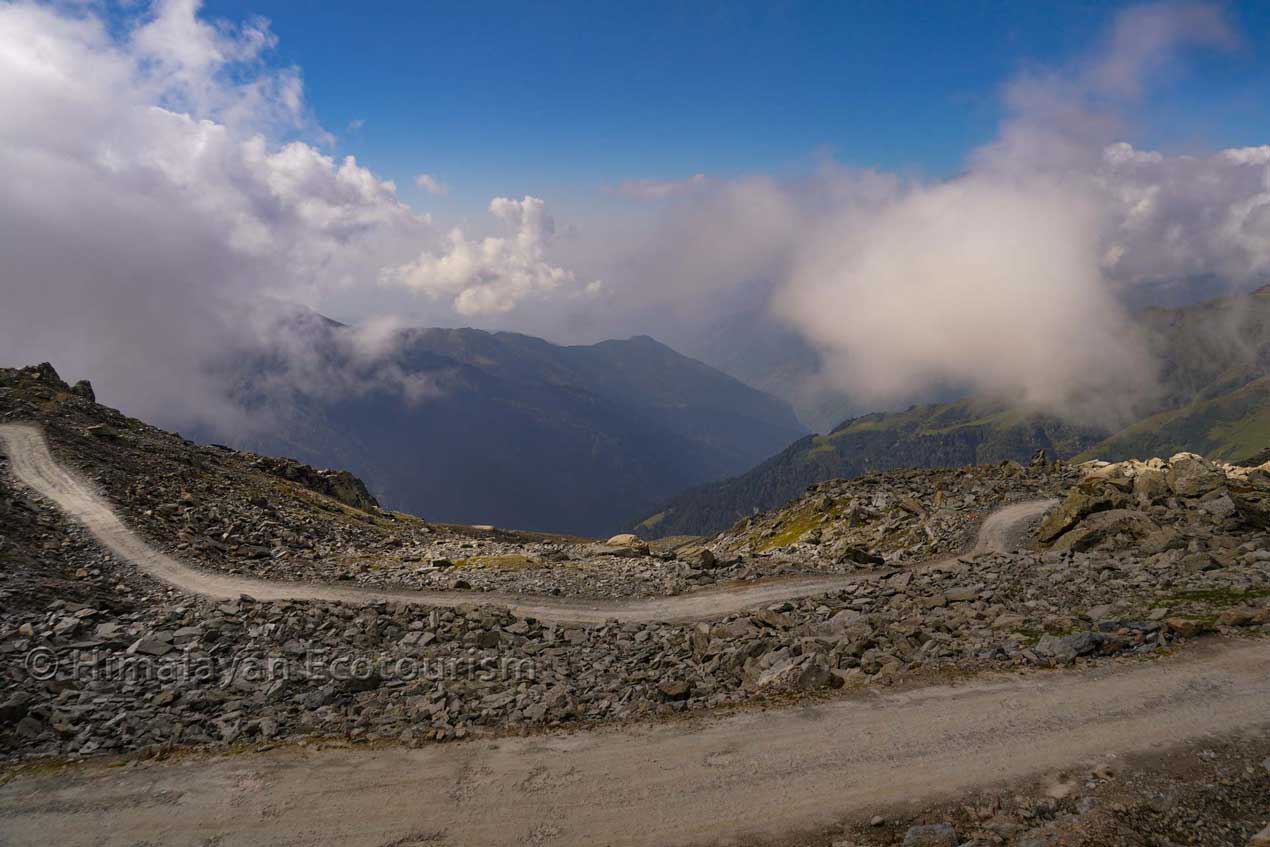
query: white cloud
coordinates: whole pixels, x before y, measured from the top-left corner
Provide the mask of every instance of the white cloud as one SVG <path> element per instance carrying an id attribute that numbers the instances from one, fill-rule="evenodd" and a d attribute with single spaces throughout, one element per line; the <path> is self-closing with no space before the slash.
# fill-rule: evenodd
<path id="1" fill-rule="evenodd" d="M 415 186 L 422 189 L 435 196 L 444 196 L 448 195 L 449 189 L 448 185 L 429 174 L 423 173 L 415 177 Z"/>
<path id="2" fill-rule="evenodd" d="M 375 278 L 380 266 L 402 262 L 437 235 L 427 219 L 399 201 L 393 183 L 380 179 L 352 158 L 328 156 L 308 141 L 325 135 L 307 116 L 297 71 L 271 69 L 260 59 L 274 42 L 265 22 L 213 26 L 199 19 L 195 2 L 162 2 L 146 10 L 133 29 L 115 33 L 94 16 L 23 3 L 0 5 L 0 167 L 7 185 L 0 197 L 0 249 L 7 265 L 0 320 L 0 356 L 7 365 L 48 358 L 69 374 L 95 378 L 105 400 L 140 415 L 178 426 L 210 418 L 232 424 L 238 417 L 211 365 L 232 352 L 261 345 L 261 317 L 275 301 L 305 302 Z"/>
<path id="3" fill-rule="evenodd" d="M 1009 87 L 1010 116 L 996 141 L 976 153 L 966 174 L 944 183 L 910 186 L 863 214 L 839 213 L 813 229 L 795 250 L 796 258 L 776 301 L 780 313 L 822 350 L 832 383 L 881 404 L 951 385 L 999 395 L 1069 417 L 1110 422 L 1132 413 L 1135 403 L 1150 397 L 1155 366 L 1139 342 L 1119 300 L 1125 292 L 1212 272 L 1238 282 L 1269 272 L 1270 219 L 1265 168 L 1256 155 L 1224 153 L 1200 158 L 1142 151 L 1114 138 L 1125 128 L 1113 109 L 1116 98 L 1137 96 L 1145 82 L 1187 46 L 1231 46 L 1231 32 L 1216 7 L 1173 4 L 1133 8 L 1119 17 L 1104 48 L 1060 75 L 1027 76 Z"/>
<path id="4" fill-rule="evenodd" d="M 1270 148 L 1244 148 L 1188 157 L 1129 145 L 1134 98 L 1162 73 L 1175 72 L 1182 52 L 1196 47 L 1226 49 L 1236 41 L 1218 6 L 1166 4 L 1134 8 L 1120 15 L 1096 51 L 1056 71 L 1032 70 L 1004 88 L 1008 115 L 994 141 L 970 155 L 964 173 L 950 180 L 920 181 L 885 173 L 847 170 L 828 162 L 810 177 L 780 180 L 757 176 L 725 181 L 705 179 L 683 191 L 680 183 L 641 181 L 626 183 L 629 195 L 665 201 L 610 232 L 610 263 L 597 265 L 620 306 L 606 315 L 637 316 L 686 349 L 711 349 L 717 361 L 744 360 L 756 330 L 750 305 L 756 288 L 770 290 L 774 315 L 816 347 L 825 363 L 818 390 L 845 390 L 865 408 L 915 401 L 954 387 L 1021 399 L 1036 407 L 1074 416 L 1113 419 L 1150 392 L 1154 365 L 1135 341 L 1124 303 L 1150 301 L 1154 292 L 1210 274 L 1246 287 L 1270 279 Z"/>
<path id="5" fill-rule="evenodd" d="M 1179 46 L 1203 46 L 1229 49 L 1238 45 L 1238 39 L 1220 7 L 1214 4 L 1197 2 L 1156 2 L 1130 7 L 1118 15 L 1102 48 L 1081 68 L 1083 84 L 1090 90 L 1110 96 L 1133 97 L 1140 95 L 1146 81 L 1167 68 L 1176 59 Z"/>
<path id="6" fill-rule="evenodd" d="M 106 26 L 94 15 L 19 2 L 0 6 L 0 253 L 7 263 L 0 322 L 0 355 L 7 365 L 48 358 L 72 375 L 95 378 L 104 398 L 137 414 L 175 425 L 232 410 L 207 364 L 233 349 L 257 348 L 276 325 L 260 314 L 271 300 L 343 306 L 357 318 L 421 306 L 425 322 L 480 318 L 560 338 L 652 332 L 679 345 L 750 353 L 753 324 L 734 323 L 722 339 L 703 337 L 734 315 L 760 314 L 774 293 L 775 312 L 824 356 L 825 384 L 879 404 L 953 383 L 1020 397 L 1050 409 L 1133 396 L 1148 369 L 1127 335 L 1119 299 L 1163 283 L 1208 274 L 1250 284 L 1270 276 L 1270 146 L 1182 156 L 1132 146 L 1122 106 L 1162 71 L 1181 45 L 1228 45 L 1234 40 L 1220 14 L 1205 6 L 1150 6 L 1122 15 L 1101 51 L 1064 69 L 1022 77 L 1007 87 L 1008 118 L 995 141 L 970 157 L 964 175 L 937 183 L 826 164 L 808 177 L 784 180 L 758 174 L 733 179 L 629 180 L 613 190 L 624 197 L 653 201 L 590 220 L 584 232 L 558 236 L 542 200 L 497 198 L 489 206 L 494 233 L 439 228 L 400 201 L 394 184 L 326 146 L 331 138 L 307 112 L 299 70 L 269 65 L 274 37 L 265 21 L 209 24 L 190 0 L 148 6 L 132 27 Z M 346 355 L 365 372 L 369 353 L 388 360 L 395 332 L 373 320 Z M 356 383 L 304 368 L 305 340 L 268 337 L 269 347 L 293 359 L 287 376 L 350 387 Z M 425 190 L 445 189 L 433 175 L 415 180 Z"/>
<path id="7" fill-rule="evenodd" d="M 613 191 L 619 195 L 632 199 L 644 201 L 664 199 L 673 195 L 682 194 L 704 186 L 706 182 L 705 174 L 699 173 L 683 180 L 654 180 L 646 179 L 626 180 L 618 184 Z"/>
<path id="8" fill-rule="evenodd" d="M 380 278 L 385 285 L 404 287 L 434 298 L 452 298 L 454 310 L 464 316 L 502 314 L 510 311 L 526 298 L 564 292 L 571 295 L 596 293 L 600 287 L 597 281 L 578 288 L 573 272 L 551 264 L 544 255 L 554 236 L 554 223 L 542 200 L 527 195 L 520 201 L 508 198 L 494 198 L 488 212 L 514 232 L 508 236 L 469 240 L 460 228 L 451 229 L 445 251 L 424 251 L 414 261 L 385 271 Z"/>

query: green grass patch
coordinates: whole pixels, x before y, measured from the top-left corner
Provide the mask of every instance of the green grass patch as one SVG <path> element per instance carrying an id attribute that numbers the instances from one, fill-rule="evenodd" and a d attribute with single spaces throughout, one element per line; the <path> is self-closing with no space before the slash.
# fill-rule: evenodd
<path id="1" fill-rule="evenodd" d="M 648 518 L 639 524 L 639 526 L 648 529 L 652 529 L 664 521 L 666 514 L 664 511 L 656 514 Z"/>
<path id="2" fill-rule="evenodd" d="M 837 509 L 822 514 L 811 508 L 808 508 L 801 513 L 796 514 L 787 519 L 774 536 L 761 540 L 756 547 L 757 551 L 762 551 L 795 543 L 801 539 L 807 532 L 837 514 Z"/>
<path id="3" fill-rule="evenodd" d="M 1251 601 L 1270 596 L 1270 589 L 1253 589 L 1246 592 L 1228 588 L 1215 588 L 1180 592 L 1160 598 L 1159 605 L 1174 605 L 1190 603 L 1213 607 L 1222 608 L 1244 605 Z"/>

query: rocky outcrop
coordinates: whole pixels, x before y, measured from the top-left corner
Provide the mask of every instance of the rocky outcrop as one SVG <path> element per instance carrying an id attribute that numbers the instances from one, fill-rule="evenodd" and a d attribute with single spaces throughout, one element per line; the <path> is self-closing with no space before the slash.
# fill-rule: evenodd
<path id="1" fill-rule="evenodd" d="M 1270 528 L 1270 461 L 1258 467 L 1233 469 L 1228 476 L 1228 489 L 1231 500 L 1237 510 L 1250 524 L 1263 528 Z"/>
<path id="2" fill-rule="evenodd" d="M 20 369 L 19 373 L 51 386 L 66 389 L 70 388 L 49 362 L 44 362 L 37 365 Z"/>
<path id="3" fill-rule="evenodd" d="M 1109 538 L 1123 533 L 1135 540 L 1141 541 L 1161 531 L 1161 527 L 1145 514 L 1139 511 L 1130 509 L 1112 509 L 1091 515 L 1074 528 L 1057 539 L 1052 548 L 1056 550 L 1066 550 L 1085 551 L 1093 548 Z"/>
<path id="4" fill-rule="evenodd" d="M 831 562 L 841 567 L 871 567 L 918 560 L 961 549 L 974 538 L 979 519 L 1003 502 L 1054 497 L 1067 490 L 1079 477 L 1066 466 L 1038 462 L 1026 467 L 1012 461 L 953 469 L 920 470 L 908 469 L 869 474 L 849 480 L 832 480 L 810 485 L 802 496 L 771 512 L 754 514 L 713 539 L 712 549 L 729 557 L 744 555 L 772 558 L 797 556 L 801 562 Z"/>
<path id="5" fill-rule="evenodd" d="M 1173 524 L 1198 522 L 1218 526 L 1233 520 L 1256 528 L 1270 528 L 1270 464 L 1252 468 L 1214 462 L 1192 453 L 1178 453 L 1167 461 L 1157 458 L 1144 462 L 1133 460 L 1113 464 L 1093 462 L 1080 466 L 1086 477 L 1072 489 L 1060 505 L 1044 519 L 1038 540 L 1057 549 L 1087 550 L 1120 536 L 1139 545 L 1150 554 L 1187 546 L 1185 536 Z"/>
<path id="6" fill-rule="evenodd" d="M 379 504 L 360 479 L 348 471 L 320 469 L 286 458 L 260 457 L 252 462 L 253 467 L 264 472 L 296 483 L 307 489 L 327 496 L 353 508 L 369 512 L 379 511 Z"/>
<path id="7" fill-rule="evenodd" d="M 73 393 L 91 402 L 96 402 L 95 392 L 91 384 L 88 380 L 79 380 L 70 389 Z"/>
<path id="8" fill-rule="evenodd" d="M 1052 542 L 1070 530 L 1091 514 L 1120 507 L 1129 503 L 1129 498 L 1121 488 L 1103 479 L 1090 479 L 1082 483 L 1072 490 L 1057 508 L 1046 517 L 1039 530 L 1038 537 L 1042 543 Z"/>

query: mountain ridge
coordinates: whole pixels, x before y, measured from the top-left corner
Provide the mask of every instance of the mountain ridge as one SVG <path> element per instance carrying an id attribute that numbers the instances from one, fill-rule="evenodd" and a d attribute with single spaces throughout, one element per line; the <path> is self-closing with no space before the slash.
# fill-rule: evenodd
<path id="1" fill-rule="evenodd" d="M 368 388 L 334 397 L 301 387 L 282 403 L 268 378 L 276 364 L 266 359 L 236 363 L 234 375 L 244 405 L 267 412 L 277 421 L 270 431 L 235 438 L 233 446 L 261 453 L 287 455 L 310 464 L 346 467 L 362 477 L 385 505 L 441 521 L 551 530 L 580 535 L 609 535 L 623 527 L 627 516 L 692 485 L 738 473 L 805 431 L 788 405 L 647 336 L 564 347 L 530 335 L 463 328 L 420 328 L 401 330 L 380 369 L 393 371 L 420 388 L 422 396 L 415 401 L 365 375 Z M 355 329 L 332 322 L 309 320 L 304 327 L 311 345 L 331 368 L 353 367 L 343 349 Z"/>

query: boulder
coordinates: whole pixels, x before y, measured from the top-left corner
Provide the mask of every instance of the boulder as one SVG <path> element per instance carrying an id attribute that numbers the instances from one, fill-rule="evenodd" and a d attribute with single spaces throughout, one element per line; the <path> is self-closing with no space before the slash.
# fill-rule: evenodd
<path id="1" fill-rule="evenodd" d="M 1192 638 L 1201 635 L 1207 628 L 1202 621 L 1185 618 L 1175 617 L 1166 619 L 1166 625 L 1170 631 L 1183 638 Z"/>
<path id="2" fill-rule="evenodd" d="M 1237 627 L 1253 626 L 1270 621 L 1270 609 L 1260 609 L 1252 607 L 1234 607 L 1224 611 L 1217 617 L 1217 624 L 1222 626 Z"/>
<path id="3" fill-rule="evenodd" d="M 1188 573 L 1198 573 L 1218 569 L 1220 566 L 1209 553 L 1203 551 L 1189 554 L 1183 557 L 1180 563 L 1181 568 Z"/>
<path id="4" fill-rule="evenodd" d="M 1033 649 L 1037 654 L 1051 657 L 1060 662 L 1069 662 L 1080 656 L 1087 655 L 1095 651 L 1101 643 L 1101 635 L 1091 632 L 1080 632 L 1060 638 L 1052 635 L 1043 636 L 1037 643 Z"/>
<path id="5" fill-rule="evenodd" d="M 1056 540 L 1053 544 L 1053 550 L 1070 550 L 1078 552 L 1086 551 L 1121 533 L 1127 534 L 1138 540 L 1149 538 L 1160 532 L 1162 528 L 1145 514 L 1137 510 L 1125 509 L 1114 509 L 1093 514 L 1081 521 L 1079 525 Z"/>
<path id="6" fill-rule="evenodd" d="M 760 674 L 754 684 L 754 689 L 790 689 L 804 691 L 820 689 L 832 684 L 832 676 L 826 660 L 822 656 L 814 654 L 810 656 L 791 657 L 777 663 Z"/>
<path id="7" fill-rule="evenodd" d="M 126 651 L 128 655 L 145 655 L 159 657 L 166 655 L 174 649 L 169 639 L 163 639 L 153 634 L 148 634 L 138 639 L 129 646 Z"/>
<path id="8" fill-rule="evenodd" d="M 1245 522 L 1264 529 L 1270 529 L 1270 474 L 1259 469 L 1240 481 L 1232 481 L 1229 487 L 1229 495 L 1236 509 Z"/>
<path id="9" fill-rule="evenodd" d="M 1128 498 L 1124 493 L 1100 479 L 1088 479 L 1072 489 L 1062 503 L 1044 519 L 1038 533 L 1039 540 L 1043 543 L 1052 542 L 1074 527 L 1090 514 L 1128 505 Z"/>
<path id="10" fill-rule="evenodd" d="M 1179 453 L 1171 458 L 1166 476 L 1168 487 L 1179 497 L 1200 497 L 1216 490 L 1226 484 L 1226 474 L 1214 464 L 1200 456 L 1192 453 Z"/>
<path id="11" fill-rule="evenodd" d="M 946 823 L 911 827 L 907 832 L 902 843 L 903 847 L 958 847 L 958 838 L 953 825 Z"/>
<path id="12" fill-rule="evenodd" d="M 1235 514 L 1237 510 L 1235 503 L 1228 493 L 1223 492 L 1205 499 L 1200 505 L 1200 509 L 1218 520 L 1223 520 Z"/>
<path id="13" fill-rule="evenodd" d="M 631 533 L 623 533 L 610 537 L 605 544 L 612 546 L 635 546 L 643 543 L 641 539 L 636 535 Z"/>
<path id="14" fill-rule="evenodd" d="M 1186 544 L 1185 538 L 1176 530 L 1171 527 L 1164 527 L 1141 538 L 1139 548 L 1145 555 L 1152 556 L 1170 550 L 1185 548 Z"/>
<path id="15" fill-rule="evenodd" d="M 858 546 L 849 545 L 842 548 L 839 554 L 840 561 L 849 562 L 864 565 L 877 565 L 884 564 L 885 560 L 880 556 Z"/>
<path id="16" fill-rule="evenodd" d="M 1147 505 L 1157 502 L 1167 497 L 1171 493 L 1165 470 L 1143 466 L 1135 475 L 1133 483 L 1133 493 L 1140 503 Z"/>
<path id="17" fill-rule="evenodd" d="M 667 680 L 658 684 L 657 689 L 665 699 L 673 701 L 680 701 L 688 699 L 691 692 L 691 686 L 687 681 L 679 680 Z"/>
<path id="18" fill-rule="evenodd" d="M 80 380 L 71 387 L 71 392 L 91 402 L 95 402 L 95 393 L 91 384 L 88 380 Z"/>

